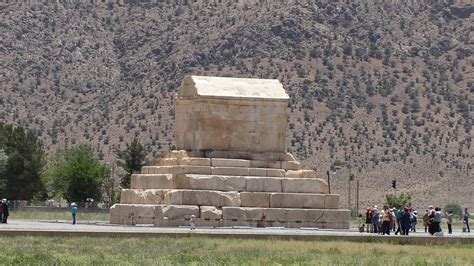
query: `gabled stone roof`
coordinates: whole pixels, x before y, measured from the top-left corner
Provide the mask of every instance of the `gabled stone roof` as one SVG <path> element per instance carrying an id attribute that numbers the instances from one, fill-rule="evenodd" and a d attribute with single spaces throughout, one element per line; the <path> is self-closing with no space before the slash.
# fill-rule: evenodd
<path id="1" fill-rule="evenodd" d="M 266 99 L 279 100 L 283 100 L 287 101 L 289 98 L 284 89 L 282 84 L 276 79 L 258 79 L 240 78 L 218 77 L 196 76 L 189 76 L 184 79 L 178 94 L 179 97 L 207 97 L 230 98 Z"/>

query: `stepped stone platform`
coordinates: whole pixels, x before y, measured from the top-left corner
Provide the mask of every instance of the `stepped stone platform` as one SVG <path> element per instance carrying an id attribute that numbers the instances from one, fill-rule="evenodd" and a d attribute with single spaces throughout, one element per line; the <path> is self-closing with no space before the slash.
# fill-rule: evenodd
<path id="1" fill-rule="evenodd" d="M 153 224 L 157 226 L 178 226 L 189 225 L 192 215 L 198 226 L 307 227 L 342 229 L 349 229 L 349 210 L 339 209 L 339 195 L 328 193 L 328 186 L 325 180 L 318 178 L 316 171 L 301 169 L 301 165 L 291 154 L 286 152 L 285 139 L 288 97 L 280 83 L 274 80 L 264 80 L 200 77 L 193 76 L 185 79 L 179 92 L 176 110 L 176 141 L 178 150 L 164 152 L 161 157 L 153 160 L 151 165 L 142 167 L 140 174 L 134 174 L 131 178 L 131 188 L 122 190 L 120 204 L 115 204 L 110 210 L 110 222 L 117 224 Z"/>
<path id="2" fill-rule="evenodd" d="M 133 174 L 131 180 L 131 189 L 124 189 L 121 193 L 121 203 L 112 206 L 110 222 L 120 224 L 154 224 L 158 226 L 173 226 L 188 225 L 191 215 L 195 216 L 197 225 L 218 227 L 227 226 L 259 226 L 310 227 L 344 229 L 349 227 L 349 210 L 339 210 L 339 195 L 328 193 L 328 186 L 325 180 L 318 178 L 314 171 L 298 169 L 299 165 L 290 154 L 279 154 L 277 158 L 288 159 L 292 161 L 271 161 L 221 158 L 191 157 L 206 154 L 184 151 L 172 151 L 162 155 L 167 157 L 154 160 L 154 166 L 144 166 L 141 174 Z M 264 154 L 255 155 L 262 160 Z M 276 154 L 266 158 L 275 159 Z M 260 166 L 265 168 L 251 167 Z"/>

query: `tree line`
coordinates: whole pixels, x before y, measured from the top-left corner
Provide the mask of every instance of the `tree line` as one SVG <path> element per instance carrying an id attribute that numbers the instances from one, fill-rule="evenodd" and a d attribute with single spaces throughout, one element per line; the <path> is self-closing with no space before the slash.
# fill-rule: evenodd
<path id="1" fill-rule="evenodd" d="M 12 200 L 45 200 L 50 198 L 63 199 L 69 202 L 82 202 L 91 201 L 112 204 L 118 200 L 118 192 L 120 188 L 129 188 L 131 175 L 138 172 L 145 163 L 146 151 L 145 147 L 135 138 L 128 144 L 124 150 L 116 151 L 120 173 L 116 179 L 115 173 L 119 172 L 113 166 L 99 160 L 92 147 L 86 144 L 82 144 L 57 150 L 47 157 L 41 142 L 32 130 L 18 126 L 10 125 L 0 122 L 0 196 Z"/>

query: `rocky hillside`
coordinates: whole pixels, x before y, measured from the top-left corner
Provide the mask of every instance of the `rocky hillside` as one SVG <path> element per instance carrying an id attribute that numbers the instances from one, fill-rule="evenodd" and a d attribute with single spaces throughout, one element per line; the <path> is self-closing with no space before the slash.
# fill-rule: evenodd
<path id="1" fill-rule="evenodd" d="M 308 1 L 226 0 L 136 1 L 93 1 L 30 2 L 22 1 L 2 1 L 0 26 L 0 120 L 36 129 L 48 150 L 83 143 L 91 143 L 102 158 L 110 163 L 115 161 L 115 150 L 123 149 L 134 135 L 150 148 L 150 158 L 173 146 L 174 108 L 175 92 L 184 76 L 189 74 L 280 79 L 291 96 L 288 141 L 289 150 L 308 168 L 316 169 L 323 176 L 331 168 L 333 192 L 342 194 L 342 204 L 347 206 L 348 178 L 351 172 L 360 183 L 360 205 L 383 204 L 385 194 L 393 192 L 390 181 L 396 178 L 399 191 L 411 194 L 415 206 L 422 208 L 430 203 L 443 206 L 448 202 L 459 202 L 462 206 L 474 207 L 472 126 L 474 109 L 474 64 L 473 7 L 470 1 L 412 1 Z"/>

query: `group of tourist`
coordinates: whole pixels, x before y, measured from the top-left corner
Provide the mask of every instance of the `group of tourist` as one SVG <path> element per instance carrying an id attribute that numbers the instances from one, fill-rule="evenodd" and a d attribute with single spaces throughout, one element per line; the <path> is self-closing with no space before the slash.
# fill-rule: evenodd
<path id="1" fill-rule="evenodd" d="M 362 220 L 363 216 L 359 215 L 361 222 L 359 228 L 360 232 L 374 233 L 384 235 L 389 235 L 392 230 L 395 235 L 409 235 L 410 232 L 416 232 L 416 227 L 419 219 L 417 210 L 403 206 L 398 209 L 394 208 L 390 208 L 385 204 L 380 211 L 377 205 L 367 208 L 365 219 L 365 224 Z M 437 207 L 436 208 L 430 205 L 421 218 L 424 226 L 425 233 L 428 232 L 432 235 L 439 234 L 442 232 L 441 226 L 442 218 L 441 208 Z M 470 232 L 469 223 L 469 213 L 466 207 L 463 213 L 463 232 Z M 453 213 L 451 210 L 444 213 L 447 221 L 448 234 L 452 234 Z"/>
<path id="2" fill-rule="evenodd" d="M 0 222 L 3 223 L 7 223 L 7 221 L 9 214 L 9 207 L 7 199 L 2 199 L 2 201 L 0 203 Z"/>

